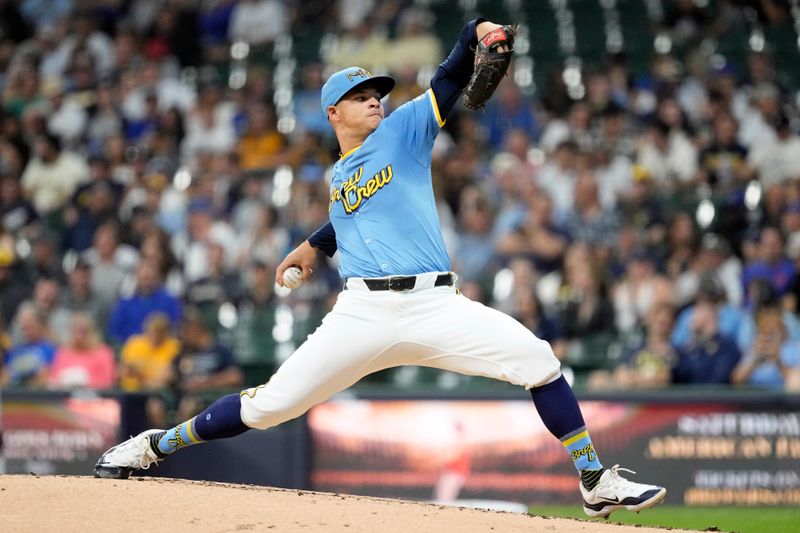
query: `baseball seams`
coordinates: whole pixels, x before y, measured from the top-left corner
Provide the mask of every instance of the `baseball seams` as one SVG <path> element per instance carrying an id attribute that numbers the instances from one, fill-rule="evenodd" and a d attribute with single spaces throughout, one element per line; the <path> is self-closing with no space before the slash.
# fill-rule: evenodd
<path id="1" fill-rule="evenodd" d="M 283 286 L 287 288 L 292 289 L 299 287 L 303 282 L 303 277 L 302 270 L 295 266 L 291 266 L 285 270 L 283 274 Z"/>

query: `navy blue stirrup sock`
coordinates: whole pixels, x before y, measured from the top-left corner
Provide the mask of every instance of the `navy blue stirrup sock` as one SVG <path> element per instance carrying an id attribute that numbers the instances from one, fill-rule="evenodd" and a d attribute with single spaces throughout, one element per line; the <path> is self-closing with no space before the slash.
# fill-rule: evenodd
<path id="1" fill-rule="evenodd" d="M 211 440 L 234 437 L 251 429 L 242 422 L 240 414 L 240 395 L 236 393 L 222 397 L 198 415 L 189 420 L 161 433 L 152 435 L 150 439 L 151 446 L 159 457 L 164 457 L 184 447 L 202 443 Z"/>
<path id="2" fill-rule="evenodd" d="M 195 426 L 197 430 L 198 437 L 204 440 L 210 440 L 233 437 L 252 429 L 243 423 L 240 414 L 241 404 L 239 392 L 222 397 L 197 416 Z"/>
<path id="3" fill-rule="evenodd" d="M 556 437 L 560 439 L 566 435 L 585 425 L 583 418 L 574 393 L 562 374 L 558 379 L 542 386 L 531 388 L 530 392 L 535 406 L 543 422 L 549 431 Z"/>
<path id="4" fill-rule="evenodd" d="M 535 387 L 530 390 L 534 404 L 543 422 L 549 431 L 560 440 L 570 455 L 576 468 L 583 478 L 588 489 L 592 489 L 599 478 L 598 472 L 602 472 L 602 465 L 595 451 L 576 398 L 571 388 L 562 375 L 554 381 L 540 387 Z"/>

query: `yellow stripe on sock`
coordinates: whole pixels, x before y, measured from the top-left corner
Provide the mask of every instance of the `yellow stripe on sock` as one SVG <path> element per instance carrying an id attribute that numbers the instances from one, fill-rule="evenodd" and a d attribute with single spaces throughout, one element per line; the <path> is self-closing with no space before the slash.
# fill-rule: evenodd
<path id="1" fill-rule="evenodd" d="M 187 424 L 187 434 L 192 442 L 196 444 L 199 443 L 204 442 L 195 436 L 192 430 L 195 418 L 192 418 Z"/>
<path id="2" fill-rule="evenodd" d="M 588 437 L 588 430 L 586 430 L 570 438 L 562 443 L 564 446 L 568 446 L 586 437 Z"/>

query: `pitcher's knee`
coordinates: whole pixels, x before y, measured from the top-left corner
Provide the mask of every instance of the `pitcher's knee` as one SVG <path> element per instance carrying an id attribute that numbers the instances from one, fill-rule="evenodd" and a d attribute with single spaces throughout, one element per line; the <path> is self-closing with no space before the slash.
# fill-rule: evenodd
<path id="1" fill-rule="evenodd" d="M 282 423 L 302 415 L 309 407 L 306 403 L 286 397 L 278 397 L 262 387 L 248 390 L 242 392 L 241 401 L 241 417 L 244 424 L 255 429 L 265 429 L 276 426 Z"/>
<path id="2" fill-rule="evenodd" d="M 551 346 L 548 342 L 537 338 L 534 347 L 532 351 L 528 352 L 524 358 L 525 363 L 523 375 L 525 382 L 524 387 L 529 388 L 541 385 L 550 381 L 560 373 L 561 364 L 559 360 L 555 355 Z"/>

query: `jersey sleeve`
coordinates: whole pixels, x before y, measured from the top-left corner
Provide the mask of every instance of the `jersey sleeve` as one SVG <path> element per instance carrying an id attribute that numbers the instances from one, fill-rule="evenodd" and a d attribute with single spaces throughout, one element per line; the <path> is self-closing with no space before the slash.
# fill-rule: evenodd
<path id="1" fill-rule="evenodd" d="M 404 104 L 390 114 L 384 121 L 384 126 L 395 132 L 406 145 L 415 159 L 426 166 L 430 165 L 432 148 L 437 134 L 444 123 L 433 91 L 429 88 L 427 91 L 413 100 Z"/>

